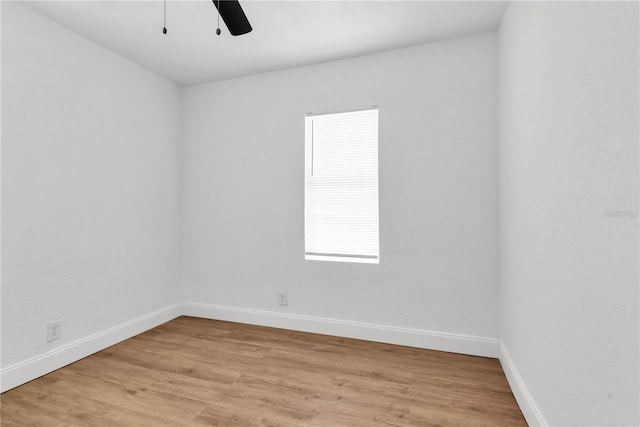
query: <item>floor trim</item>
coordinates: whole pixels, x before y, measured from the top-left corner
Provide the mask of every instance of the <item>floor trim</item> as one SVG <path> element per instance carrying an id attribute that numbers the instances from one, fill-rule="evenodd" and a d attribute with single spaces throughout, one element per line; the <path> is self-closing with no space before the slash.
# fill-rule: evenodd
<path id="1" fill-rule="evenodd" d="M 67 365 L 143 332 L 175 318 L 181 316 L 182 304 L 175 303 L 127 322 L 70 343 L 47 352 L 7 367 L 0 371 L 0 392 L 4 392 Z"/>
<path id="2" fill-rule="evenodd" d="M 513 394 L 529 426 L 534 427 L 542 427 L 549 426 L 535 402 L 518 371 L 505 345 L 501 341 L 500 346 L 500 355 L 499 359 Z"/>
<path id="3" fill-rule="evenodd" d="M 267 311 L 244 308 L 188 302 L 183 304 L 183 314 L 189 316 L 251 324 L 358 339 L 435 350 L 495 358 L 499 356 L 500 343 L 498 339 L 396 327 L 294 314 Z"/>
<path id="4" fill-rule="evenodd" d="M 509 384 L 528 424 L 543 427 L 548 425 L 521 377 L 505 345 L 498 339 L 389 326 L 367 323 L 244 308 L 197 303 L 176 303 L 95 334 L 89 336 L 0 370 L 0 392 L 4 392 L 148 330 L 182 315 L 272 327 L 365 340 L 435 350 L 487 357 L 499 358 Z"/>

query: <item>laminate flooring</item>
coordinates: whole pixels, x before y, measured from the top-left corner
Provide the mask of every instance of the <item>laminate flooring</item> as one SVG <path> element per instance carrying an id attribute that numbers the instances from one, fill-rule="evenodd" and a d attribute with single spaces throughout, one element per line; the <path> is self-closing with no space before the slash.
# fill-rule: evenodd
<path id="1" fill-rule="evenodd" d="M 464 355 L 191 317 L 180 317 L 0 395 L 2 426 L 262 426 L 295 427 L 465 426 L 527 426 L 497 359 Z"/>

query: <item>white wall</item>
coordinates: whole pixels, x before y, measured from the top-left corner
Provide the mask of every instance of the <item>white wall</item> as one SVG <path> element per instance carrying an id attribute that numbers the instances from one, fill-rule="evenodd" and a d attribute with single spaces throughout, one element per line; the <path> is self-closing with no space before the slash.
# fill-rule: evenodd
<path id="1" fill-rule="evenodd" d="M 181 123 L 180 88 L 12 2 L 2 2 L 2 371 L 90 337 L 180 301 L 180 259 L 182 255 L 184 301 L 193 309 L 210 307 L 234 310 L 252 320 L 251 313 L 298 315 L 290 320 L 329 319 L 389 326 L 388 331 L 431 331 L 503 340 L 508 362 L 516 375 L 515 391 L 531 424 L 546 420 L 551 425 L 638 425 L 638 3 L 512 3 L 500 31 L 500 145 L 498 165 L 496 116 L 497 63 L 495 35 L 488 34 L 183 89 Z M 373 106 L 380 106 L 381 265 L 364 265 L 303 261 L 303 114 Z M 62 340 L 45 343 L 45 321 L 63 320 Z M 289 307 L 276 306 L 276 289 L 289 290 Z M 498 271 L 498 209 L 500 217 L 501 267 Z"/>
<path id="2" fill-rule="evenodd" d="M 2 368 L 6 368 L 180 301 L 179 279 L 180 235 L 180 90 L 175 85 L 100 47 L 17 4 L 2 1 Z M 46 343 L 46 320 L 62 320 L 62 339 Z"/>
<path id="3" fill-rule="evenodd" d="M 531 416 L 538 409 L 551 426 L 639 425 L 638 276 L 638 2 L 514 2 L 509 6 L 499 32 L 500 80 L 500 170 L 501 338 L 532 399 L 519 402 Z"/>
<path id="4" fill-rule="evenodd" d="M 186 88 L 183 92 L 183 217 L 183 293 L 185 302 L 301 315 L 493 338 L 498 335 L 497 232 L 497 50 L 495 34 L 486 34 L 350 59 Z M 304 158 L 304 112 L 327 112 L 366 107 L 380 105 L 380 265 L 305 261 L 303 236 Z M 279 308 L 276 296 L 276 289 L 289 290 L 289 306 Z"/>

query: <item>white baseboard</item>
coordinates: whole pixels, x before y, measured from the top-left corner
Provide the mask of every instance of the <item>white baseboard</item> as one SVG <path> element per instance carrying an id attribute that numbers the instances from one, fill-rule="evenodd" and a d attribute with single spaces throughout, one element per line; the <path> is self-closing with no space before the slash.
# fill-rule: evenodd
<path id="1" fill-rule="evenodd" d="M 514 396 L 529 426 L 534 427 L 544 427 L 548 425 L 521 377 L 515 366 L 505 345 L 501 341 L 500 346 L 500 355 L 499 359 Z"/>
<path id="2" fill-rule="evenodd" d="M 176 303 L 103 331 L 10 366 L 0 371 L 0 392 L 4 392 L 60 368 L 182 315 L 258 325 L 372 341 L 406 346 L 494 358 L 498 357 L 514 395 L 529 426 L 543 427 L 548 425 L 517 370 L 506 347 L 498 339 L 389 326 L 285 313 L 197 303 Z"/>
<path id="3" fill-rule="evenodd" d="M 183 303 L 182 315 L 258 325 L 358 339 L 428 349 L 480 356 L 497 358 L 499 354 L 499 340 L 497 339 L 405 328 L 309 316 L 242 308 L 196 303 Z"/>
<path id="4" fill-rule="evenodd" d="M 177 317 L 181 316 L 181 303 L 176 303 L 103 331 L 78 340 L 37 356 L 4 368 L 0 372 L 0 391 L 4 392 L 46 374 L 134 336 Z"/>

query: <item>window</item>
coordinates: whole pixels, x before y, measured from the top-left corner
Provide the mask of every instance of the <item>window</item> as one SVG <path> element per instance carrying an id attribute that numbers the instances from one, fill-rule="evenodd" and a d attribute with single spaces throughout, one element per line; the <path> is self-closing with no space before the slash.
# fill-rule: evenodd
<path id="1" fill-rule="evenodd" d="M 379 264 L 378 168 L 378 108 L 360 111 L 307 116 L 305 120 L 305 260 L 317 260 L 368 263 Z"/>

